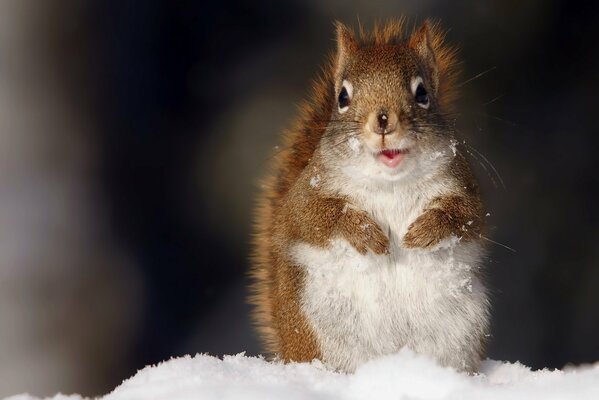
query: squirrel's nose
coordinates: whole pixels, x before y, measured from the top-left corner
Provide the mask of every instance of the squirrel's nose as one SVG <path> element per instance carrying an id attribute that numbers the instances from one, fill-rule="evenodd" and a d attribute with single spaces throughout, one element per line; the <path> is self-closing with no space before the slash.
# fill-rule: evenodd
<path id="1" fill-rule="evenodd" d="M 398 122 L 397 114 L 393 112 L 381 111 L 371 113 L 368 119 L 368 124 L 371 131 L 377 134 L 383 135 L 392 133 L 396 130 Z"/>
<path id="2" fill-rule="evenodd" d="M 386 130 L 388 122 L 388 115 L 384 112 L 380 112 L 382 113 L 379 113 L 377 118 L 378 120 L 379 128 L 383 130 L 383 131 Z"/>

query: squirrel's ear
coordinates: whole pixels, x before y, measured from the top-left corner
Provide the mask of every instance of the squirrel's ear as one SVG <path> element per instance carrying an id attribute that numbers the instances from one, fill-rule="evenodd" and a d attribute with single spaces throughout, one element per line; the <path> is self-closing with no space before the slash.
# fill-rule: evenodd
<path id="1" fill-rule="evenodd" d="M 337 76 L 341 73 L 345 66 L 349 57 L 358 49 L 358 44 L 354 36 L 353 32 L 342 23 L 338 21 L 335 23 L 336 29 L 337 52 L 336 61 L 336 74 Z"/>
<path id="2" fill-rule="evenodd" d="M 429 69 L 431 74 L 433 87 L 436 91 L 439 85 L 439 72 L 431 35 L 432 35 L 429 21 L 427 20 L 412 34 L 408 42 L 409 47 L 415 51 Z"/>

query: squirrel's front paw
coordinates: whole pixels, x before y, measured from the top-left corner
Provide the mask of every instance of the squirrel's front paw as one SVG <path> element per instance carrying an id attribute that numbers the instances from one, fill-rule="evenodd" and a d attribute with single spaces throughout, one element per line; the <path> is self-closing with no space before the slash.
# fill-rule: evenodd
<path id="1" fill-rule="evenodd" d="M 340 234 L 361 254 L 366 254 L 368 249 L 377 254 L 389 254 L 389 240 L 386 234 L 380 228 L 377 223 L 373 221 L 367 213 L 362 211 L 351 209 L 347 209 L 339 221 Z"/>
<path id="2" fill-rule="evenodd" d="M 409 226 L 408 230 L 403 239 L 403 246 L 409 248 L 429 248 L 435 246 L 442 240 L 450 236 L 452 232 L 449 217 L 443 210 L 432 208 L 421 215 Z"/>

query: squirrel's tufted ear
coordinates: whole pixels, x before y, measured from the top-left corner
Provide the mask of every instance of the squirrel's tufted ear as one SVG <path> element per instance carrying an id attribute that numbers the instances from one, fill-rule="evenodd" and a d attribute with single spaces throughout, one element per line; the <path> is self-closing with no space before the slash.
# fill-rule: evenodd
<path id="1" fill-rule="evenodd" d="M 409 47 L 415 51 L 429 69 L 432 80 L 432 85 L 435 91 L 437 91 L 439 84 L 439 70 L 431 36 L 432 35 L 430 25 L 432 24 L 427 20 L 410 36 L 408 43 Z"/>
<path id="2" fill-rule="evenodd" d="M 335 23 L 336 29 L 337 52 L 336 61 L 336 76 L 339 76 L 346 64 L 348 59 L 358 48 L 358 44 L 352 31 L 347 26 L 337 20 Z"/>

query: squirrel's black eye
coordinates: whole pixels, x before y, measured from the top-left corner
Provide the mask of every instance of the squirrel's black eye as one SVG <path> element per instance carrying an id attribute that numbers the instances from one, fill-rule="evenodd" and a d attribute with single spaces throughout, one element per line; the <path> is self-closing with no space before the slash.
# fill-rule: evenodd
<path id="1" fill-rule="evenodd" d="M 350 101 L 350 97 L 348 92 L 345 86 L 343 86 L 340 92 L 338 97 L 339 109 L 341 110 L 346 109 L 349 105 Z"/>
<path id="2" fill-rule="evenodd" d="M 428 95 L 427 92 L 422 83 L 419 83 L 416 89 L 415 94 L 415 101 L 420 105 L 425 108 L 428 107 L 429 101 Z"/>
<path id="3" fill-rule="evenodd" d="M 345 113 L 349 108 L 352 96 L 353 91 L 353 87 L 351 83 L 346 80 L 343 80 L 340 91 L 338 97 L 338 105 L 339 113 Z"/>

